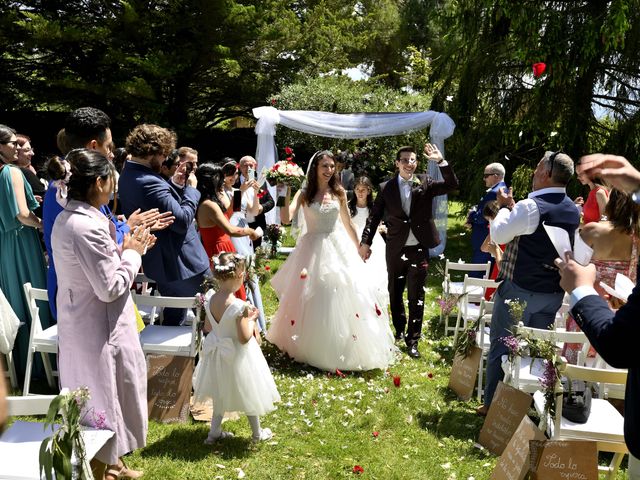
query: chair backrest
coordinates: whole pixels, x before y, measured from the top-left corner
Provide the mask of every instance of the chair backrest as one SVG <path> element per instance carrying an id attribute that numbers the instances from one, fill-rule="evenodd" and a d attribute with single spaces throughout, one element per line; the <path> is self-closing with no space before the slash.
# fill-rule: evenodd
<path id="1" fill-rule="evenodd" d="M 564 375 L 573 380 L 582 380 L 587 382 L 625 385 L 627 380 L 627 370 L 619 370 L 596 368 L 567 364 L 564 371 Z"/>
<path id="2" fill-rule="evenodd" d="M 450 278 L 450 271 L 459 272 L 474 272 L 479 271 L 484 272 L 483 278 L 488 278 L 491 267 L 491 262 L 479 264 L 460 262 L 452 262 L 446 259 L 445 266 L 445 278 Z"/>
<path id="3" fill-rule="evenodd" d="M 23 287 L 29 308 L 29 312 L 31 317 L 30 338 L 34 338 L 35 334 L 43 331 L 39 316 L 39 308 L 36 302 L 38 300 L 48 302 L 48 294 L 46 289 L 41 289 L 32 287 L 31 282 L 26 282 Z"/>
<path id="4" fill-rule="evenodd" d="M 480 309 L 479 313 L 480 327 L 482 328 L 484 324 L 486 324 L 488 319 L 490 321 L 492 314 L 494 306 L 494 302 L 486 300 L 487 299 L 482 298 L 480 302 Z"/>
<path id="5" fill-rule="evenodd" d="M 158 308 L 179 308 L 184 309 L 197 307 L 197 300 L 195 296 L 191 297 L 173 297 L 157 296 L 143 295 L 134 293 L 132 294 L 133 300 L 137 306 L 143 305 Z M 196 317 L 191 323 L 192 338 L 191 347 L 191 356 L 195 356 L 196 351 L 197 334 L 199 314 L 199 311 L 196 311 Z"/>
<path id="6" fill-rule="evenodd" d="M 588 342 L 588 339 L 584 333 L 580 331 L 573 332 L 569 331 L 549 329 L 539 329 L 530 327 L 526 327 L 520 322 L 517 327 L 517 332 L 521 334 L 542 340 L 547 340 L 556 342 L 573 343 L 578 343 L 582 344 Z"/>
<path id="7" fill-rule="evenodd" d="M 497 288 L 500 284 L 500 282 L 495 280 L 490 279 L 470 277 L 469 275 L 465 274 L 463 285 L 463 292 L 468 292 L 470 288 L 479 287 L 483 289 L 483 293 L 488 288 Z"/>
<path id="8" fill-rule="evenodd" d="M 7 401 L 8 411 L 8 416 L 22 416 L 43 415 L 47 414 L 51 403 L 56 397 L 58 395 L 35 395 L 31 396 L 10 396 L 6 397 Z M 65 388 L 61 390 L 60 394 L 65 394 L 69 392 L 69 389 Z"/>
<path id="9" fill-rule="evenodd" d="M 134 284 L 141 284 L 141 295 L 150 295 L 154 289 L 149 287 L 149 283 L 153 284 L 157 283 L 155 281 L 149 278 L 143 273 L 138 273 L 134 280 Z"/>

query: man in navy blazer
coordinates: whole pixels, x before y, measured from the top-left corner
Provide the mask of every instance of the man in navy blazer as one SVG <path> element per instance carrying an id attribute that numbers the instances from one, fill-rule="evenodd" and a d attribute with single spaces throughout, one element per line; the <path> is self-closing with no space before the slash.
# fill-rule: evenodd
<path id="1" fill-rule="evenodd" d="M 157 239 L 156 245 L 143 257 L 143 268 L 146 275 L 157 283 L 158 290 L 162 295 L 182 297 L 196 295 L 205 276 L 209 271 L 209 261 L 195 227 L 195 216 L 201 194 L 196 190 L 197 180 L 192 170 L 187 176 L 187 163 L 180 164 L 172 180 L 167 181 L 159 174 L 163 160 L 175 148 L 176 138 L 174 133 L 156 125 L 143 124 L 136 127 L 131 131 L 126 140 L 126 150 L 133 156 L 121 173 L 118 185 L 119 197 L 124 215 L 128 215 L 138 208 L 146 209 L 157 208 L 161 212 L 171 211 L 176 219 L 170 227 L 156 233 Z M 185 317 L 185 311 L 178 309 L 164 309 L 164 325 L 179 325 Z"/>
<path id="2" fill-rule="evenodd" d="M 628 372 L 625 398 L 624 427 L 626 444 L 630 452 L 628 475 L 629 479 L 640 479 L 640 356 L 637 351 L 640 334 L 640 288 L 636 285 L 625 305 L 616 312 L 612 311 L 605 300 L 598 296 L 593 286 L 597 278 L 594 264 L 584 267 L 575 262 L 569 254 L 565 260 L 557 259 L 556 264 L 560 269 L 561 285 L 566 292 L 570 293 L 571 314 L 585 333 L 596 350 L 608 364 L 616 368 L 627 368 Z M 577 173 L 586 173 L 589 178 L 600 177 L 615 188 L 632 194 L 636 203 L 640 203 L 640 173 L 625 158 L 609 155 L 596 154 L 582 157 Z"/>
<path id="3" fill-rule="evenodd" d="M 469 213 L 467 219 L 467 223 L 471 228 L 471 233 L 472 255 L 471 263 L 485 263 L 492 260 L 492 256 L 488 253 L 481 250 L 482 245 L 489 232 L 488 228 L 489 224 L 483 215 L 483 209 L 488 202 L 496 200 L 497 195 L 502 187 L 507 187 L 504 181 L 505 169 L 503 165 L 499 163 L 490 163 L 484 169 L 483 176 L 483 180 L 487 189 L 480 201 Z M 483 272 L 470 272 L 469 276 L 481 277 Z"/>

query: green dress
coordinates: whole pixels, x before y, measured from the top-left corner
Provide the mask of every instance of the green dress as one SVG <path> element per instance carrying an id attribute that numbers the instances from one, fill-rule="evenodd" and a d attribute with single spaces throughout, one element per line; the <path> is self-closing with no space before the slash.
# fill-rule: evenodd
<path id="1" fill-rule="evenodd" d="M 0 171 L 0 287 L 20 321 L 25 323 L 19 329 L 13 351 L 17 375 L 20 383 L 24 377 L 31 319 L 22 284 L 29 282 L 36 288 L 46 288 L 46 267 L 37 229 L 23 225 L 16 218 L 19 211 L 11 177 L 10 169 L 18 167 L 4 165 Z M 33 194 L 31 186 L 24 179 L 24 189 L 28 208 L 33 211 L 39 206 Z M 39 312 L 43 328 L 47 328 L 51 323 L 48 307 L 40 304 Z M 42 371 L 41 361 L 39 357 L 33 360 L 37 371 Z"/>

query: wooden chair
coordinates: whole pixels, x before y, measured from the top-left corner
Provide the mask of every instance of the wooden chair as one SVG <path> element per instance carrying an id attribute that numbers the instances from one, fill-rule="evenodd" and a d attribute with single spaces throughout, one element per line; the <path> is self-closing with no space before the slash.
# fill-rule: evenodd
<path id="1" fill-rule="evenodd" d="M 483 272 L 482 278 L 488 278 L 491 266 L 490 262 L 483 264 L 478 264 L 459 262 L 451 262 L 446 258 L 444 276 L 442 284 L 443 296 L 452 295 L 460 295 L 463 290 L 463 281 L 457 281 L 452 278 L 456 274 L 460 276 L 469 272 Z M 481 297 L 479 289 L 469 293 L 474 300 L 473 301 L 479 302 Z M 456 330 L 449 327 L 449 320 L 448 316 L 444 318 L 445 326 L 445 335 L 448 335 L 450 331 Z M 440 316 L 440 322 L 442 322 L 444 317 L 441 311 Z"/>
<path id="2" fill-rule="evenodd" d="M 140 332 L 140 341 L 145 354 L 157 354 L 181 356 L 195 357 L 197 342 L 197 329 L 198 323 L 197 319 L 191 322 L 191 325 L 173 326 L 156 325 L 152 317 L 151 323 Z M 195 297 L 170 297 L 143 295 L 133 293 L 133 299 L 136 305 L 159 308 L 193 308 L 196 301 Z"/>
<path id="3" fill-rule="evenodd" d="M 542 419 L 541 428 L 546 424 L 549 437 L 554 440 L 587 440 L 597 442 L 598 451 L 613 452 L 614 455 L 609 466 L 599 466 L 599 471 L 606 474 L 608 479 L 614 479 L 620 464 L 624 456 L 628 451 L 624 438 L 624 418 L 607 400 L 598 398 L 592 399 L 590 415 L 586 423 L 578 424 L 568 420 L 562 416 L 562 386 L 558 384 L 555 418 Z M 579 380 L 598 383 L 624 385 L 628 376 L 626 371 L 593 368 L 567 364 L 564 373 L 569 380 Z M 544 393 L 539 390 L 534 393 L 534 406 L 542 418 L 545 405 Z"/>
<path id="4" fill-rule="evenodd" d="M 57 376 L 58 372 L 53 370 L 49 358 L 49 354 L 57 355 L 58 349 L 58 343 L 57 324 L 43 330 L 39 315 L 39 308 L 36 301 L 48 302 L 47 290 L 43 289 L 33 288 L 30 283 L 25 283 L 23 287 L 29 307 L 29 311 L 31 319 L 31 324 L 29 336 L 29 343 L 27 354 L 25 375 L 23 391 L 23 395 L 29 395 L 34 353 L 40 352 L 43 361 L 48 383 L 51 388 L 56 388 L 53 375 Z"/>
<path id="5" fill-rule="evenodd" d="M 494 280 L 486 279 L 479 279 L 465 275 L 460 298 L 458 302 L 458 311 L 454 333 L 454 344 L 455 344 L 459 330 L 466 328 L 468 322 L 477 320 L 480 313 L 480 301 L 484 299 L 485 293 L 488 288 L 497 288 L 500 283 Z"/>

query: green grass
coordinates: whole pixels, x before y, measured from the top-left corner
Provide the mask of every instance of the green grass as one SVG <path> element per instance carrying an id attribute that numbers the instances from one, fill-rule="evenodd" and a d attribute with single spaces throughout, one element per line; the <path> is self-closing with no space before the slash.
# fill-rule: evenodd
<path id="1" fill-rule="evenodd" d="M 421 359 L 413 360 L 402 354 L 388 372 L 377 371 L 354 374 L 341 378 L 289 361 L 272 345 L 264 344 L 263 351 L 272 370 L 283 401 L 277 411 L 262 418 L 262 424 L 275 432 L 273 441 L 255 446 L 250 443 L 250 430 L 245 418 L 224 423 L 224 428 L 235 433 L 236 437 L 212 447 L 202 445 L 210 425 L 190 420 L 187 424 L 167 425 L 151 422 L 146 447 L 127 457 L 131 468 L 144 469 L 148 479 L 236 479 L 241 468 L 248 479 L 327 479 L 354 478 L 353 467 L 359 464 L 365 471 L 358 477 L 372 479 L 488 479 L 497 458 L 474 446 L 483 422 L 475 413 L 476 401 L 460 402 L 447 388 L 451 359 L 452 338 L 443 338 L 443 326 L 439 325 L 436 299 L 440 294 L 441 277 L 437 272 L 437 265 L 444 266 L 444 260 L 436 259 L 431 262 L 425 302 L 424 340 L 420 343 Z M 450 215 L 446 255 L 449 259 L 470 258 L 469 239 L 459 217 L 453 211 Z M 277 308 L 277 300 L 270 285 L 264 284 L 262 291 L 267 316 L 271 316 Z M 286 258 L 281 256 L 269 263 L 275 272 Z M 393 385 L 393 375 L 401 376 L 400 388 Z M 453 209 L 461 207 L 453 202 Z"/>

